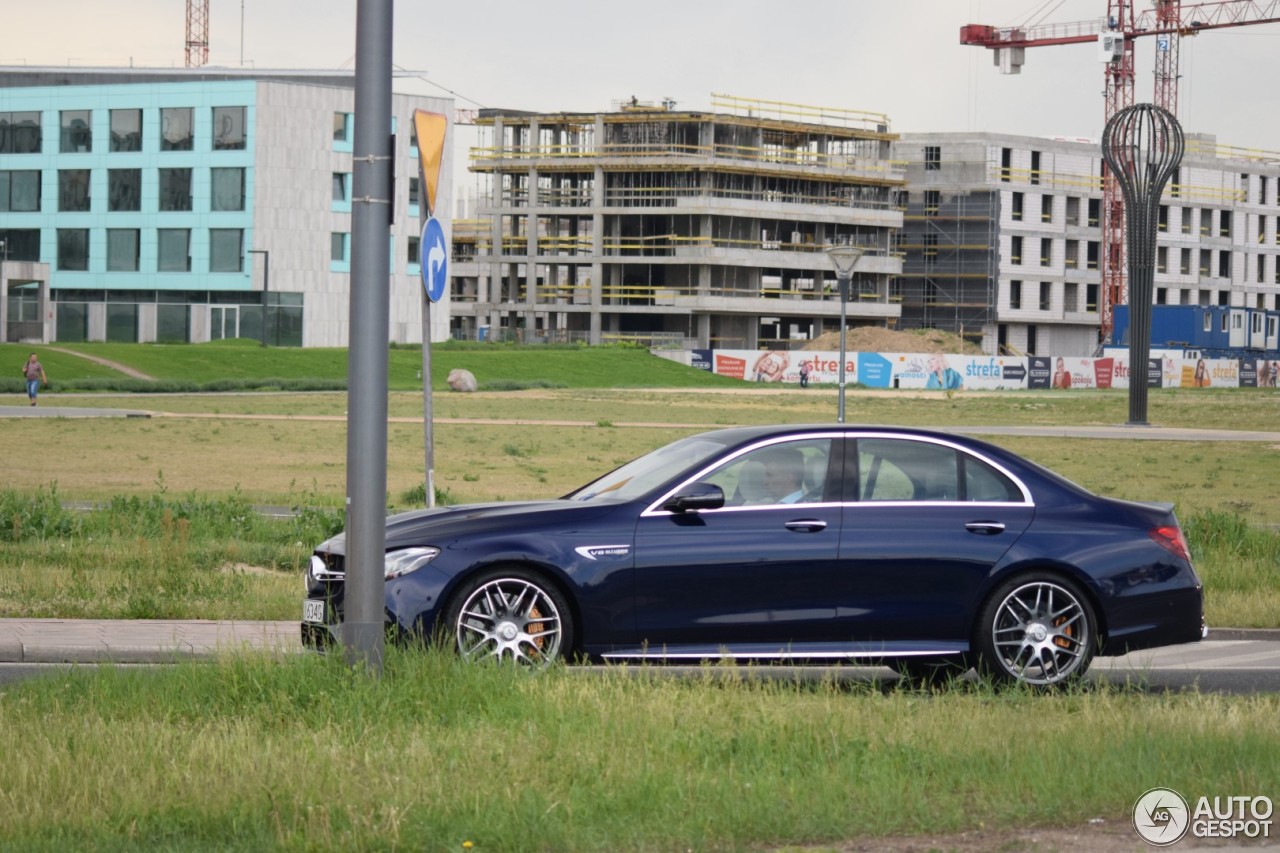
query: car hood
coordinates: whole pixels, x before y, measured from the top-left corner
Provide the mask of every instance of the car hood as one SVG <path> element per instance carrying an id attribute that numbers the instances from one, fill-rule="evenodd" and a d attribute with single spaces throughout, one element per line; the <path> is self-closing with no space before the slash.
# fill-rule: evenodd
<path id="1" fill-rule="evenodd" d="M 389 550 L 425 543 L 428 539 L 437 541 L 499 529 L 508 531 L 528 525 L 571 523 L 594 518 L 618 509 L 619 504 L 599 503 L 583 503 L 561 500 L 501 502 L 440 507 L 406 512 L 387 517 L 385 547 Z M 345 531 L 323 542 L 316 550 L 336 554 L 345 554 Z"/>

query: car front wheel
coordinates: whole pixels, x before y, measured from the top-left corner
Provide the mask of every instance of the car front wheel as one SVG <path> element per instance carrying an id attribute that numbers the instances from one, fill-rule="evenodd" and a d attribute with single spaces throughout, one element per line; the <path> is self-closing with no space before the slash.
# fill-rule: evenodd
<path id="1" fill-rule="evenodd" d="M 504 568 L 483 573 L 468 582 L 455 596 L 446 614 L 446 624 L 454 639 L 458 652 L 464 659 L 475 660 L 490 658 L 536 666 L 548 665 L 572 648 L 572 620 L 567 602 L 556 588 L 538 574 L 519 568 Z"/>
<path id="2" fill-rule="evenodd" d="M 1096 648 L 1096 626 L 1089 601 L 1075 584 L 1054 575 L 1036 573 L 1015 578 L 998 587 L 981 611 L 975 637 L 982 672 L 998 682 L 1020 682 L 1037 687 L 1054 687 L 1063 685 L 1085 674 Z"/>

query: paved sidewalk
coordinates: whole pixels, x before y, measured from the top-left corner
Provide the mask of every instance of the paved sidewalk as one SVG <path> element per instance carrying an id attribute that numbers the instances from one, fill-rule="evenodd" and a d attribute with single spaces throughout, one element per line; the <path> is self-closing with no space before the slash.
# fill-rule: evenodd
<path id="1" fill-rule="evenodd" d="M 177 660 L 207 658 L 222 652 L 246 649 L 291 653 L 301 651 L 299 621 L 92 620 L 36 619 L 0 619 L 0 663 L 165 663 Z M 1212 629 L 1209 640 L 1280 640 L 1280 630 L 1264 629 Z"/>
<path id="2" fill-rule="evenodd" d="M 283 652 L 295 652 L 301 650 L 299 622 L 134 620 L 0 619 L 0 663 L 59 663 L 72 662 L 165 663 L 183 659 L 206 658 L 223 651 L 250 649 Z"/>

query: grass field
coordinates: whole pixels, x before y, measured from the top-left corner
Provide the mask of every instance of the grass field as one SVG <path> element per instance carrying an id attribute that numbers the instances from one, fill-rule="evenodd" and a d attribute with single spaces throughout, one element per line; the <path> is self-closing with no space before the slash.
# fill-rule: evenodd
<path id="1" fill-rule="evenodd" d="M 1196 797 L 1280 791 L 1280 700 L 1273 696 L 1163 695 L 1134 684 L 1105 685 L 1049 696 L 968 685 L 933 694 L 826 679 L 797 682 L 726 666 L 679 679 L 642 669 L 521 671 L 463 666 L 448 654 L 389 651 L 382 679 L 368 678 L 333 657 L 226 656 L 214 664 L 79 669 L 0 689 L 0 850 L 460 850 L 745 850 L 821 844 L 832 851 L 890 836 L 918 837 L 894 848 L 926 849 L 938 833 L 1019 827 L 1078 827 L 1095 818 L 1126 827 L 1134 799 L 1156 784 Z M 12 448 L 0 497 L 0 616 L 291 619 L 298 615 L 299 569 L 313 544 L 338 525 L 345 486 L 345 395 L 341 394 L 51 395 L 42 404 L 151 409 L 151 419 L 0 420 L 0 435 Z M 581 352 L 524 353 L 519 376 L 540 376 L 550 388 L 436 395 L 437 482 L 453 502 L 557 495 L 634 455 L 696 430 L 738 423 L 831 421 L 836 407 L 833 389 L 696 388 L 645 390 L 643 382 L 614 389 L 554 368 Z M 1176 502 L 1206 585 L 1210 624 L 1280 627 L 1280 534 L 1275 531 L 1280 448 L 1265 443 L 1109 441 L 997 436 L 1006 445 L 1106 495 Z M 1122 423 L 1128 410 L 1123 393 L 929 394 L 850 393 L 850 421 L 936 425 Z M 1165 425 L 1272 430 L 1280 423 L 1280 397 L 1248 392 L 1156 391 L 1151 420 Z M 422 395 L 399 391 L 390 398 L 388 500 L 402 506 L 423 475 Z M 633 378 L 644 372 L 645 354 L 620 351 L 619 364 L 597 366 Z M 252 512 L 254 502 L 298 507 L 296 518 L 273 523 Z M 94 512 L 67 510 L 65 501 L 100 501 Z"/>

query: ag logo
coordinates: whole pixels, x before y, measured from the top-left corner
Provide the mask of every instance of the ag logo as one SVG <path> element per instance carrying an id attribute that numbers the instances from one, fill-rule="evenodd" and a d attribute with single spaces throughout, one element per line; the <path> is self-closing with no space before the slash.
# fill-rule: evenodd
<path id="1" fill-rule="evenodd" d="M 1181 840 L 1187 832 L 1190 822 L 1190 813 L 1185 799 L 1175 791 L 1165 788 L 1153 788 L 1144 793 L 1135 803 L 1132 817 L 1134 828 L 1143 840 L 1155 846 L 1169 846 Z"/>

